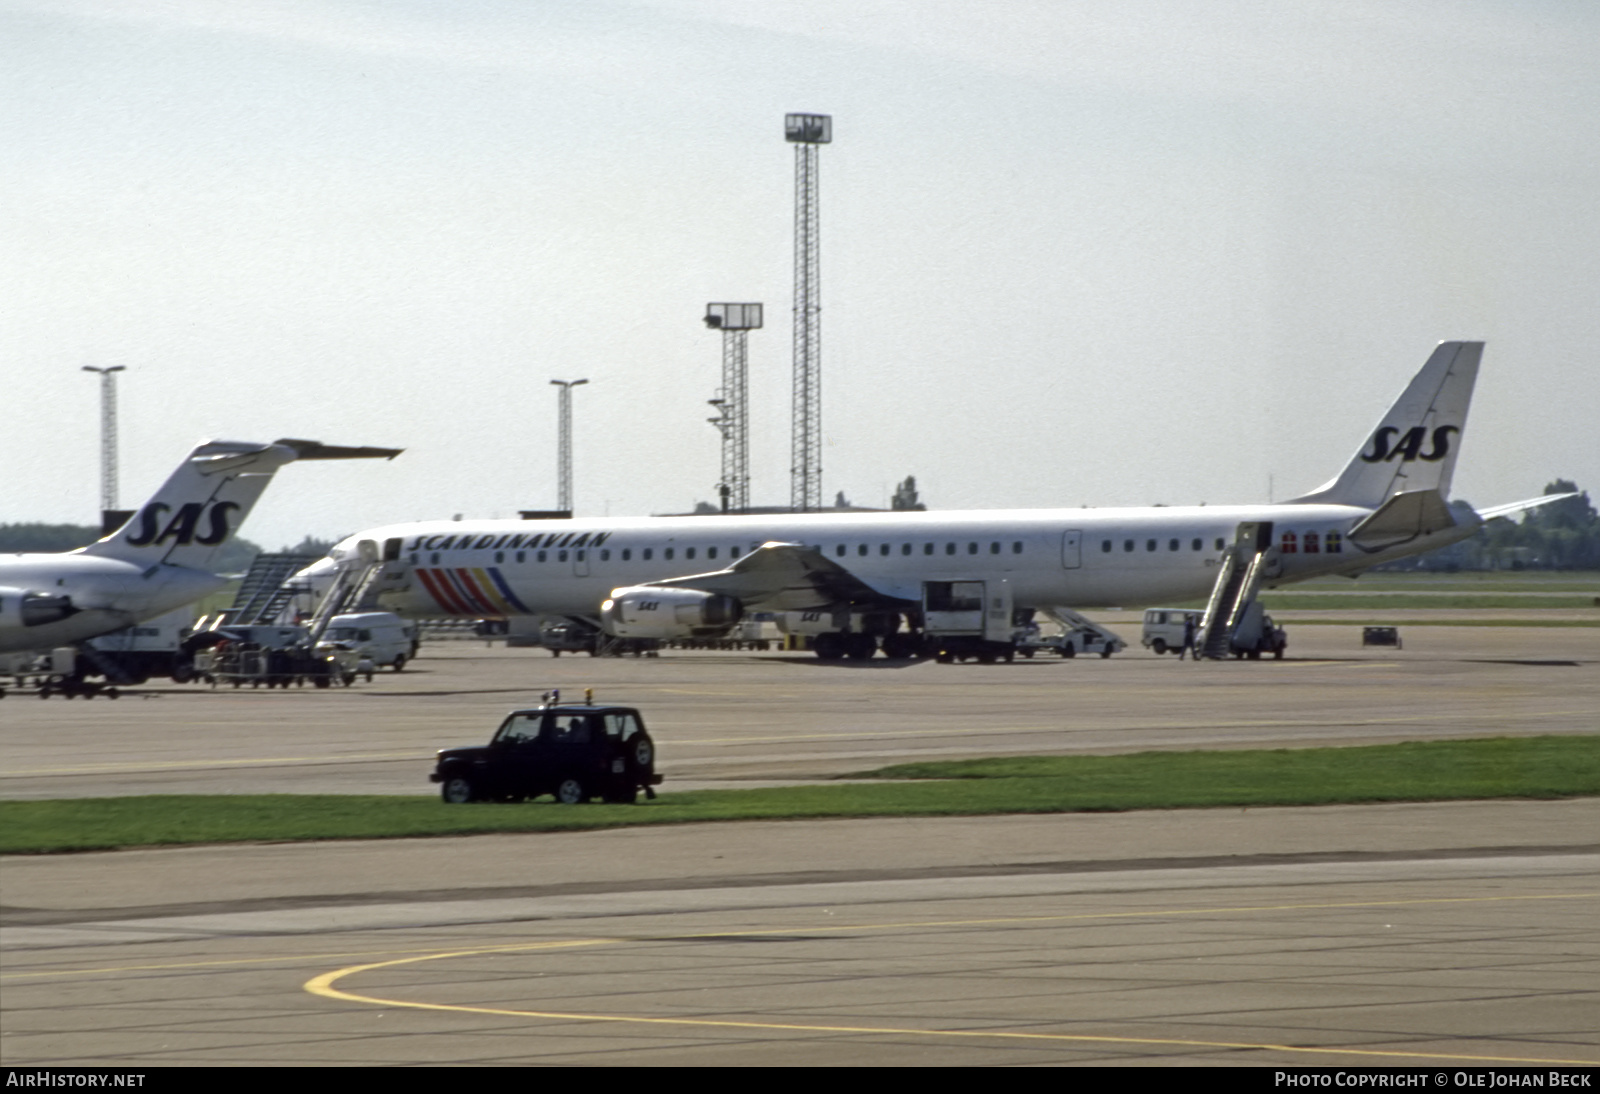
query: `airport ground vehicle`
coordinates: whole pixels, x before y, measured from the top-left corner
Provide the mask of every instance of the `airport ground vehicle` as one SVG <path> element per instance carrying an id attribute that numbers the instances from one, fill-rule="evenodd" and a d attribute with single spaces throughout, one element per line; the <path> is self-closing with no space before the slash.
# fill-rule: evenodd
<path id="1" fill-rule="evenodd" d="M 230 638 L 228 631 L 210 632 L 220 638 L 213 644 L 194 653 L 194 674 L 214 688 L 222 684 L 268 688 L 312 685 L 318 688 L 352 684 L 356 677 L 360 654 L 339 644 L 319 645 L 314 651 L 303 645 L 265 646 L 256 642 Z"/>
<path id="2" fill-rule="evenodd" d="M 540 629 L 541 644 L 555 657 L 559 657 L 562 652 L 585 652 L 591 655 L 596 653 L 596 635 L 594 631 L 570 622 L 549 624 Z"/>
<path id="3" fill-rule="evenodd" d="M 1212 655 L 1257 660 L 1264 653 L 1271 653 L 1275 659 L 1282 659 L 1287 643 L 1286 631 L 1261 611 L 1259 603 L 1252 603 L 1246 609 L 1241 620 L 1227 639 L 1224 652 Z M 1182 656 L 1187 631 L 1198 647 L 1201 641 L 1201 628 L 1205 612 L 1193 609 L 1156 608 L 1147 610 L 1144 615 L 1142 644 L 1156 654 L 1172 653 Z"/>
<path id="4" fill-rule="evenodd" d="M 1197 632 L 1205 613 L 1201 610 L 1194 609 L 1151 608 L 1144 613 L 1141 641 L 1143 646 L 1157 654 L 1173 653 L 1180 654 L 1185 646 L 1186 628 L 1191 636 Z"/>
<path id="5" fill-rule="evenodd" d="M 120 694 L 115 682 L 102 683 L 83 679 L 85 675 L 78 667 L 78 650 L 70 645 L 41 653 L 32 652 L 0 654 L 0 676 L 12 677 L 10 686 L 20 691 L 30 691 L 43 699 L 59 694 L 68 699 L 81 696 L 86 700 L 101 696 L 115 700 Z M 6 688 L 0 686 L 0 699 L 6 695 Z"/>
<path id="6" fill-rule="evenodd" d="M 408 660 L 415 658 L 418 646 L 415 624 L 405 622 L 391 612 L 362 612 L 333 616 L 323 634 L 323 642 L 336 644 L 355 651 L 380 666 L 390 666 L 396 672 L 401 671 Z"/>
<path id="7" fill-rule="evenodd" d="M 181 648 L 193 622 L 193 613 L 187 608 L 181 608 L 144 622 L 86 640 L 77 646 L 77 655 L 81 662 L 69 676 L 78 678 L 79 686 L 88 686 L 80 679 L 85 676 L 102 676 L 107 685 L 131 685 L 142 684 L 153 678 L 169 678 L 181 684 L 193 678 L 192 660 Z"/>
<path id="8" fill-rule="evenodd" d="M 1025 658 L 1031 658 L 1038 652 L 1052 653 L 1063 658 L 1094 655 L 1107 658 L 1126 647 L 1121 640 L 1102 631 L 1098 632 L 1079 628 L 1070 628 L 1060 634 L 1046 635 L 1036 633 L 1017 637 L 1015 644 L 1017 654 Z"/>
<path id="9" fill-rule="evenodd" d="M 548 793 L 564 804 L 579 804 L 597 796 L 611 803 L 634 803 L 641 788 L 651 798 L 663 777 L 655 772 L 655 747 L 636 708 L 591 703 L 563 705 L 553 702 L 539 708 L 511 711 L 487 745 L 441 749 L 429 780 L 440 784 L 442 798 L 447 804 L 480 801 L 519 801 Z"/>
<path id="10" fill-rule="evenodd" d="M 1260 611 L 1260 606 L 1258 602 L 1247 609 L 1245 622 L 1235 631 L 1230 642 L 1230 650 L 1235 658 L 1259 659 L 1263 653 L 1269 653 L 1276 659 L 1282 659 L 1287 645 L 1287 637 L 1284 629 L 1276 625 L 1271 617 Z M 1259 614 L 1259 620 L 1253 624 L 1249 618 L 1252 612 Z"/>

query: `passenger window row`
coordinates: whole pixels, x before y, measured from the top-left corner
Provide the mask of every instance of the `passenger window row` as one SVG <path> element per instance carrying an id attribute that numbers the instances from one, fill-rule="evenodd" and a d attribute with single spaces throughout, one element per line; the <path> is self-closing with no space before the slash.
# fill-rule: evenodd
<path id="1" fill-rule="evenodd" d="M 998 541 L 990 541 L 986 552 L 991 555 L 999 555 L 1003 553 L 1003 545 Z M 969 541 L 965 545 L 965 554 L 976 555 L 980 554 L 981 546 L 978 542 Z M 945 542 L 943 549 L 944 555 L 953 556 L 958 554 L 959 548 L 956 542 Z M 930 542 L 923 542 L 921 553 L 925 556 L 932 556 L 936 554 L 937 544 Z M 911 543 L 901 543 L 899 552 L 900 556 L 912 556 L 915 546 Z M 1013 541 L 1010 545 L 1010 554 L 1019 555 L 1024 552 L 1023 541 Z M 834 552 L 836 557 L 847 557 L 850 547 L 845 544 L 836 544 Z M 892 546 L 888 543 L 879 544 L 878 554 L 882 557 L 889 557 L 892 552 Z M 870 553 L 870 547 L 866 544 L 857 544 L 856 549 L 857 557 L 867 557 Z"/>
<path id="2" fill-rule="evenodd" d="M 1171 537 L 1165 543 L 1166 551 L 1177 552 L 1182 549 L 1181 537 Z M 1157 552 L 1161 547 L 1161 541 L 1157 538 L 1149 538 L 1144 541 L 1145 552 Z M 1196 536 L 1189 541 L 1189 550 L 1198 552 L 1204 549 L 1204 538 Z M 1136 539 L 1127 538 L 1122 541 L 1123 552 L 1134 552 L 1136 548 Z M 1111 553 L 1114 548 L 1112 539 L 1102 539 L 1101 547 L 1102 553 Z M 1226 545 L 1224 537 L 1216 537 L 1214 541 L 1214 550 L 1221 551 Z"/>

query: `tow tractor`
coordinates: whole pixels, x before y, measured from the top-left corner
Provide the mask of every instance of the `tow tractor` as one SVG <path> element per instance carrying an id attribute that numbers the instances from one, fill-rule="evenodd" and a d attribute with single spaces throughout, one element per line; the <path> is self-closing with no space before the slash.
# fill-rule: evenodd
<path id="1" fill-rule="evenodd" d="M 68 699 L 79 697 L 90 699 L 100 696 L 110 699 L 117 699 L 120 693 L 114 680 L 101 681 L 85 679 L 87 672 L 78 663 L 79 651 L 71 646 L 56 648 L 44 653 L 24 652 L 0 656 L 0 675 L 11 677 L 11 688 L 18 691 L 30 690 L 44 700 L 56 694 Z M 7 689 L 0 685 L 0 699 L 6 695 Z"/>

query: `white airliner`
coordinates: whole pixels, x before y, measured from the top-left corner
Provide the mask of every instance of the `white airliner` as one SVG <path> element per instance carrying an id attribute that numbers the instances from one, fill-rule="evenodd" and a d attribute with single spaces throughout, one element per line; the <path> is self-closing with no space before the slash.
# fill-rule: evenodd
<path id="1" fill-rule="evenodd" d="M 223 441 L 206 442 L 194 449 L 162 487 L 132 518 L 109 536 L 70 553 L 0 554 L 0 652 L 43 650 L 68 645 L 141 622 L 193 602 L 225 586 L 228 580 L 211 572 L 212 561 L 238 528 L 280 467 L 296 459 L 391 458 L 400 450 L 325 446 L 313 441 L 283 440 L 270 444 Z"/>
<path id="2" fill-rule="evenodd" d="M 1382 562 L 1442 547 L 1471 536 L 1484 520 L 1554 500 L 1542 497 L 1475 514 L 1454 512 L 1446 503 L 1482 349 L 1480 342 L 1443 342 L 1337 477 L 1291 502 L 1269 505 L 471 521 L 411 523 L 378 527 L 346 539 L 296 580 L 319 580 L 362 558 L 383 563 L 368 575 L 375 602 L 402 615 L 563 619 L 621 638 L 670 638 L 722 634 L 749 612 L 774 612 L 792 629 L 812 634 L 819 656 L 866 658 L 880 648 L 895 658 L 916 652 L 935 612 L 982 605 L 1000 608 L 1006 634 L 1019 612 L 1140 605 L 1205 597 L 1212 590 L 1225 554 L 1246 527 L 1267 560 L 1265 584 L 1274 586 L 1325 574 L 1354 574 Z"/>

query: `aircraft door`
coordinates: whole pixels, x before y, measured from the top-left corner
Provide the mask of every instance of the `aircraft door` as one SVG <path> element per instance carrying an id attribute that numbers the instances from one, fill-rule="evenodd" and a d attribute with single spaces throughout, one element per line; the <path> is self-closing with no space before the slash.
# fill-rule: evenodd
<path id="1" fill-rule="evenodd" d="M 945 634 L 981 634 L 984 628 L 985 608 L 985 581 L 929 581 L 923 583 L 923 612 L 926 630 L 930 633 Z"/>
<path id="2" fill-rule="evenodd" d="M 1235 541 L 1243 553 L 1252 555 L 1267 550 L 1272 544 L 1274 529 L 1274 522 L 1242 522 L 1236 528 Z"/>
<path id="3" fill-rule="evenodd" d="M 590 548 L 580 547 L 572 550 L 573 576 L 586 577 L 590 575 L 590 567 L 589 558 Z"/>
<path id="4" fill-rule="evenodd" d="M 1011 642 L 1013 635 L 1013 618 L 1014 606 L 1011 587 L 1008 579 L 987 582 L 983 635 L 986 640 L 997 642 Z"/>
<path id="5" fill-rule="evenodd" d="M 1081 567 L 1081 545 L 1082 535 L 1081 530 L 1074 529 L 1063 532 L 1062 555 L 1062 568 L 1073 569 Z"/>

